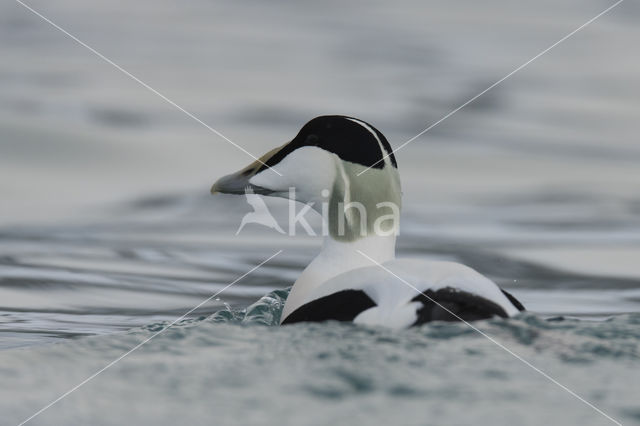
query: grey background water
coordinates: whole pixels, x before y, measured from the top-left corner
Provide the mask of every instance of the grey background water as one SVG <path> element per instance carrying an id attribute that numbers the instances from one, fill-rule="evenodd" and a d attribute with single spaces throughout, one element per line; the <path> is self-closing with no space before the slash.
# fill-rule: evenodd
<path id="1" fill-rule="evenodd" d="M 403 332 L 331 324 L 268 328 L 281 309 L 276 299 L 265 299 L 243 320 L 242 310 L 270 291 L 289 286 L 318 249 L 317 238 L 282 236 L 251 224 L 235 237 L 241 216 L 251 209 L 241 198 L 207 195 L 213 179 L 247 164 L 251 159 L 17 4 L 8 0 L 0 5 L 0 373 L 0 424 L 16 424 L 281 248 L 284 253 L 193 313 L 193 321 L 176 326 L 33 420 L 30 424 L 301 424 L 394 422 L 404 424 L 560 424 L 606 424 L 608 420 L 463 325 L 436 325 Z M 629 0 L 397 153 L 405 193 L 399 255 L 459 260 L 490 276 L 521 299 L 533 314 L 510 322 L 485 322 L 479 327 L 624 424 L 640 422 L 637 313 L 640 303 L 640 146 L 637 139 L 640 90 L 638 3 Z M 291 138 L 305 121 L 319 114 L 340 113 L 359 117 L 376 125 L 396 147 L 612 4 L 604 1 L 474 2 L 287 2 L 153 1 L 93 3 L 32 1 L 30 5 L 257 156 Z M 286 203 L 267 200 L 282 225 L 286 225 Z M 234 319 L 209 315 L 222 310 L 236 313 Z M 559 316 L 570 319 L 548 322 L 543 319 Z"/>

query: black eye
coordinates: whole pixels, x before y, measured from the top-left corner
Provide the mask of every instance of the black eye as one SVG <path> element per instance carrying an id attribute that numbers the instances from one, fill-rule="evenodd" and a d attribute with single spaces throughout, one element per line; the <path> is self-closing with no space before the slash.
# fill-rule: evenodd
<path id="1" fill-rule="evenodd" d="M 305 143 L 310 145 L 314 145 L 318 143 L 319 139 L 319 137 L 315 134 L 311 134 L 307 136 Z"/>

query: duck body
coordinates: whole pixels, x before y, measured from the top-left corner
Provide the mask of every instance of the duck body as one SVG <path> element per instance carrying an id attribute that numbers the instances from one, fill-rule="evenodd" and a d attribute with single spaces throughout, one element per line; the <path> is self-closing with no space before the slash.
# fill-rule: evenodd
<path id="1" fill-rule="evenodd" d="M 515 315 L 523 309 L 513 297 L 499 288 L 496 284 L 476 271 L 460 263 L 406 258 L 392 260 L 381 264 L 384 269 L 377 265 L 358 268 L 337 275 L 308 293 L 301 305 L 284 317 L 282 325 L 306 321 L 324 321 L 328 320 L 349 321 L 365 325 L 379 325 L 395 328 L 404 328 L 434 321 L 471 321 L 496 317 L 509 317 Z"/>
<path id="2" fill-rule="evenodd" d="M 474 270 L 460 263 L 395 258 L 395 244 L 398 233 L 401 202 L 401 187 L 397 163 L 390 146 L 383 134 L 366 122 L 346 116 L 321 116 L 309 121 L 292 141 L 267 153 L 257 161 L 236 173 L 221 178 L 212 186 L 212 193 L 242 194 L 249 191 L 259 194 L 287 198 L 305 203 L 323 215 L 327 230 L 321 251 L 296 280 L 288 297 L 282 315 L 282 324 L 310 321 L 338 320 L 370 325 L 404 328 L 433 321 L 470 321 L 495 317 L 510 317 L 525 309 L 514 297 L 500 289 L 495 283 Z"/>

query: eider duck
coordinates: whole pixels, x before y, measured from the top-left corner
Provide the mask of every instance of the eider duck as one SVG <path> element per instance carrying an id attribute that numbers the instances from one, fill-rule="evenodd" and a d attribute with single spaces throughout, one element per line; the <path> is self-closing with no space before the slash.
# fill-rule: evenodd
<path id="1" fill-rule="evenodd" d="M 370 124 L 352 117 L 334 115 L 317 117 L 305 124 L 293 140 L 268 152 L 258 160 L 236 173 L 222 177 L 211 188 L 211 193 L 244 194 L 247 190 L 257 194 L 286 198 L 293 194 L 296 201 L 311 204 L 312 208 L 327 216 L 327 232 L 320 252 L 301 274 L 292 287 L 281 316 L 281 324 L 309 321 L 351 321 L 355 323 L 403 328 L 434 321 L 469 321 L 499 317 L 510 317 L 525 309 L 520 302 L 489 279 L 467 266 L 453 262 L 395 258 L 395 247 L 401 201 L 401 188 L 397 162 L 390 145 L 382 133 Z"/>

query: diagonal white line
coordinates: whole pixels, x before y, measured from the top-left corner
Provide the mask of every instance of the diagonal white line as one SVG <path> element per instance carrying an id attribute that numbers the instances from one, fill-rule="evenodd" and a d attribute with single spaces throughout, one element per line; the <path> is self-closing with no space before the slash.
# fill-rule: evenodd
<path id="1" fill-rule="evenodd" d="M 22 426 L 37 416 L 78 389 L 96 377 L 100 374 L 114 365 L 156 337 L 164 332 L 203 305 L 211 300 L 236 283 L 284 251 L 280 250 L 242 275 L 226 286 L 191 309 L 162 329 L 141 342 L 85 379 L 45 406 L 21 422 L 18 426 Z"/>
<path id="2" fill-rule="evenodd" d="M 358 177 L 404 147 L 415 140 L 450 117 L 512 76 L 551 50 L 607 13 L 625 0 L 619 0 L 568 34 L 521 65 L 497 81 L 444 116 L 437 121 L 430 125 L 419 133 L 385 155 L 375 163 L 359 173 Z"/>
<path id="3" fill-rule="evenodd" d="M 427 295 L 383 265 L 360 250 L 355 250 L 360 254 L 408 286 L 424 296 L 432 302 L 465 324 L 514 357 L 558 386 L 596 411 L 600 414 L 619 426 L 622 426 L 622 424 L 583 398 L 579 395 L 544 372 L 496 340 L 467 321 L 466 321 Z"/>
<path id="4" fill-rule="evenodd" d="M 171 105 L 209 130 L 245 153 L 261 164 L 267 167 L 280 176 L 283 176 L 277 170 L 268 165 L 245 149 L 211 126 L 206 123 L 199 118 L 158 91 L 108 58 L 55 23 L 48 18 L 20 0 L 14 0 L 19 4 L 64 34 L 93 53 L 101 59 L 114 67 L 130 78 L 138 83 Z"/>

